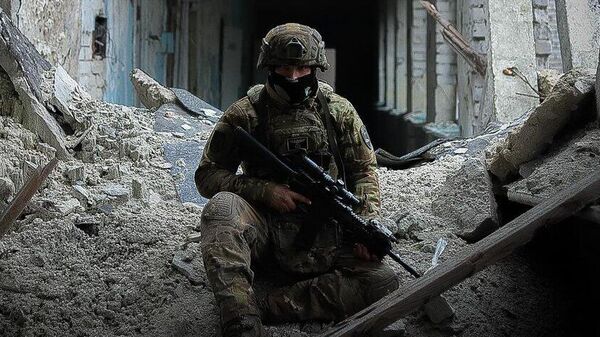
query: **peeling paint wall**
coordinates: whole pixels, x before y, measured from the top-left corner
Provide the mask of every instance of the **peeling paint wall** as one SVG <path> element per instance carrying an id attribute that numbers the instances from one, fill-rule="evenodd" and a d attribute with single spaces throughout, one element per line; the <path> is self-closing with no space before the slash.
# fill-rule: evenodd
<path id="1" fill-rule="evenodd" d="M 106 80 L 107 84 L 103 99 L 112 103 L 127 105 L 134 105 L 134 89 L 129 79 L 129 75 L 134 66 L 134 32 L 135 18 L 134 7 L 131 1 L 115 0 L 106 0 L 105 5 L 105 12 L 107 13 L 108 29 L 108 33 L 106 65 Z"/>
<path id="2" fill-rule="evenodd" d="M 77 78 L 78 74 L 78 65 L 80 33 L 80 0 L 3 0 L 0 4 L 10 15 L 16 25 L 31 41 L 39 52 L 54 65 L 62 65 L 72 77 Z"/>

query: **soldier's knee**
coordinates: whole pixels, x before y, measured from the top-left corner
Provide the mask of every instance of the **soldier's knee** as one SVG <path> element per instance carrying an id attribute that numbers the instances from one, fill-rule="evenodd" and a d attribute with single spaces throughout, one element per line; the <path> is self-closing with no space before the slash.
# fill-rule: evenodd
<path id="1" fill-rule="evenodd" d="M 374 268 L 364 275 L 365 277 L 363 281 L 366 287 L 366 297 L 369 302 L 374 302 L 394 291 L 399 287 L 399 281 L 397 276 L 391 268 L 385 265 L 381 265 L 376 268 Z"/>
<path id="2" fill-rule="evenodd" d="M 219 192 L 212 197 L 205 206 L 202 212 L 201 221 L 204 226 L 207 222 L 216 221 L 231 221 L 240 216 L 240 207 L 235 206 L 246 201 L 236 194 L 229 192 Z"/>

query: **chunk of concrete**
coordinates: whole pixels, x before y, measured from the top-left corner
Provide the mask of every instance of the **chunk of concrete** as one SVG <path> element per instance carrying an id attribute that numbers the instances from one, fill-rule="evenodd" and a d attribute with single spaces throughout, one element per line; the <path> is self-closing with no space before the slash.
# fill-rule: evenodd
<path id="1" fill-rule="evenodd" d="M 46 80 L 42 73 L 51 69 L 51 65 L 44 59 L 26 37 L 15 27 L 6 13 L 0 9 L 0 66 L 8 75 L 18 95 L 20 104 L 15 104 L 13 115 L 21 124 L 57 150 L 57 156 L 62 159 L 70 156 L 65 146 L 65 132 L 43 104 L 44 100 L 41 86 Z"/>
<path id="2" fill-rule="evenodd" d="M 7 178 L 3 177 L 1 178 L 0 179 L 0 202 L 8 202 L 14 195 L 16 190 L 14 185 L 12 181 Z"/>
<path id="3" fill-rule="evenodd" d="M 70 199 L 56 203 L 56 206 L 61 213 L 65 216 L 77 211 L 81 208 L 81 203 L 75 198 L 70 198 Z"/>
<path id="4" fill-rule="evenodd" d="M 138 178 L 134 178 L 133 180 L 132 178 L 132 194 L 133 198 L 140 199 L 144 199 L 147 195 L 147 188 L 145 183 L 142 179 Z"/>
<path id="5" fill-rule="evenodd" d="M 89 205 L 87 206 L 91 205 L 95 202 L 94 201 L 89 191 L 84 187 L 80 185 L 74 185 L 73 187 L 72 194 L 75 198 L 79 200 L 82 204 Z"/>
<path id="6" fill-rule="evenodd" d="M 108 196 L 110 200 L 117 204 L 122 204 L 126 203 L 129 199 L 129 189 L 125 187 L 122 185 L 108 185 L 108 186 L 103 187 L 102 192 Z"/>
<path id="7" fill-rule="evenodd" d="M 497 204 L 494 197 L 492 180 L 488 172 L 483 158 L 469 158 L 455 174 L 447 179 L 445 183 L 433 192 L 436 197 L 432 203 L 432 210 L 433 214 L 447 221 L 451 226 L 455 226 L 454 233 L 468 242 L 475 242 L 486 236 L 498 228 Z"/>
<path id="8" fill-rule="evenodd" d="M 73 184 L 79 181 L 81 182 L 85 182 L 86 175 L 85 171 L 85 167 L 82 165 L 78 165 L 71 167 L 67 168 L 65 174 L 69 181 Z"/>
<path id="9" fill-rule="evenodd" d="M 429 319 L 434 323 L 438 324 L 442 322 L 447 319 L 451 318 L 454 314 L 454 310 L 447 300 L 442 296 L 436 296 L 427 302 L 424 306 L 424 310 Z"/>
<path id="10" fill-rule="evenodd" d="M 136 68 L 132 72 L 130 76 L 133 85 L 143 105 L 149 109 L 157 109 L 165 103 L 175 102 L 177 98 L 171 90 L 163 86 L 147 74 L 141 70 Z"/>
<path id="11" fill-rule="evenodd" d="M 520 165 L 533 159 L 551 144 L 555 136 L 573 118 L 573 113 L 583 101 L 593 95 L 595 83 L 595 70 L 587 69 L 575 69 L 563 75 L 557 83 L 549 96 L 529 116 L 521 126 L 514 129 L 505 140 L 498 143 L 488 154 L 488 168 L 493 174 L 502 180 L 513 174 L 517 173 Z"/>
<path id="12" fill-rule="evenodd" d="M 190 255 L 184 251 L 177 251 L 174 256 L 171 263 L 172 267 L 183 275 L 189 280 L 192 285 L 205 285 L 206 281 L 203 275 L 205 275 L 203 264 L 201 260 Z"/>
<path id="13" fill-rule="evenodd" d="M 552 90 L 560 78 L 562 74 L 558 71 L 554 69 L 542 69 L 537 72 L 538 76 L 538 90 L 541 96 L 545 98 L 545 97 L 549 96 Z"/>

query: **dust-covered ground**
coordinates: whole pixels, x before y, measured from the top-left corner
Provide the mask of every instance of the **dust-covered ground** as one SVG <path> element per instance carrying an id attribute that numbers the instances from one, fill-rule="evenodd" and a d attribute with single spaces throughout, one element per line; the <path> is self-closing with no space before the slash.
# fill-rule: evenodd
<path id="1" fill-rule="evenodd" d="M 33 199 L 10 233 L 0 239 L 0 336 L 218 336 L 218 321 L 212 295 L 206 284 L 197 241 L 186 244 L 186 238 L 198 235 L 201 207 L 180 202 L 174 188 L 179 177 L 170 175 L 171 164 L 163 160 L 163 145 L 177 135 L 153 132 L 154 114 L 147 110 L 112 105 L 84 99 L 77 107 L 92 120 L 93 130 L 76 150 L 74 159 L 60 162 L 41 190 Z M 522 250 L 466 280 L 443 294 L 456 311 L 454 317 L 435 325 L 420 311 L 402 319 L 397 326 L 408 336 L 570 336 L 568 312 L 573 310 L 573 300 L 565 290 L 568 286 L 537 253 L 537 247 Z M 456 224 L 436 216 L 431 207 L 437 191 L 467 161 L 464 156 L 449 153 L 428 164 L 402 171 L 379 170 L 383 200 L 383 215 L 395 220 L 401 243 L 396 246 L 397 252 L 420 271 L 428 270 L 437 240 L 444 238 L 449 243 L 441 258 L 443 262 L 469 246 L 455 235 Z M 0 198 L 0 207 L 5 207 L 33 169 L 48 162 L 55 152 L 18 124 L 6 110 L 0 112 Z M 301 323 L 268 328 L 274 336 L 317 335 L 328 323 Z M 403 283 L 412 281 L 412 277 L 398 266 L 393 265 Z M 582 143 L 580 153 L 588 153 L 588 146 Z"/>

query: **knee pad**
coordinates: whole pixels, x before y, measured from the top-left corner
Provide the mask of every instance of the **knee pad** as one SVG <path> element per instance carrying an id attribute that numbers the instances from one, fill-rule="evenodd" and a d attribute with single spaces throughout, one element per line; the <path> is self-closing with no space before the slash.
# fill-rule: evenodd
<path id="1" fill-rule="evenodd" d="M 230 192 L 219 192 L 212 197 L 203 209 L 201 217 L 203 223 L 206 220 L 232 220 L 237 214 L 233 211 L 237 208 L 233 205 L 235 204 L 237 198 L 242 199 L 237 195 Z"/>

